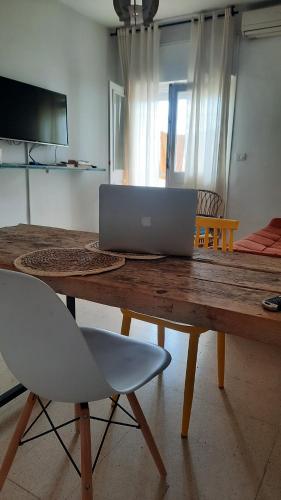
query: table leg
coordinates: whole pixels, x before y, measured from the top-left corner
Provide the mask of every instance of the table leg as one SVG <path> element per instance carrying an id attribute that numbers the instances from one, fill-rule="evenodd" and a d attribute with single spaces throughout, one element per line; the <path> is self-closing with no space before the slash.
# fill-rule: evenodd
<path id="1" fill-rule="evenodd" d="M 4 406 L 16 398 L 27 390 L 22 384 L 18 384 L 0 395 L 0 407 Z"/>
<path id="2" fill-rule="evenodd" d="M 67 307 L 70 312 L 75 319 L 76 317 L 76 312 L 75 297 L 66 296 L 66 301 Z M 77 418 L 80 414 L 80 406 L 79 404 L 75 404 L 74 407 L 74 418 Z M 79 432 L 80 430 L 80 421 L 78 420 L 75 421 L 75 426 L 76 432 Z"/>
<path id="3" fill-rule="evenodd" d="M 66 304 L 68 309 L 74 318 L 76 317 L 75 297 L 66 296 Z"/>

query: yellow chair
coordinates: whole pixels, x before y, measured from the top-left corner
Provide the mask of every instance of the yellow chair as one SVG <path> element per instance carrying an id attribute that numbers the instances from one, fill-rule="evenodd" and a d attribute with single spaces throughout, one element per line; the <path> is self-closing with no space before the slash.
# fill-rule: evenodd
<path id="1" fill-rule="evenodd" d="M 136 319 L 153 324 L 157 325 L 158 329 L 158 345 L 164 347 L 165 341 L 165 328 L 173 329 L 190 335 L 187 360 L 182 419 L 182 429 L 181 433 L 182 437 L 187 437 L 189 426 L 193 396 L 199 338 L 201 334 L 207 331 L 206 329 L 184 324 L 178 323 L 128 310 L 122 310 L 123 317 L 121 331 L 122 335 L 129 335 L 130 332 L 131 320 Z M 194 243 L 195 248 L 201 247 L 232 252 L 233 250 L 234 231 L 238 229 L 240 221 L 218 218 L 196 216 L 196 229 Z M 225 352 L 225 332 L 217 332 L 217 352 L 218 374 L 218 385 L 221 390 L 224 386 Z"/>

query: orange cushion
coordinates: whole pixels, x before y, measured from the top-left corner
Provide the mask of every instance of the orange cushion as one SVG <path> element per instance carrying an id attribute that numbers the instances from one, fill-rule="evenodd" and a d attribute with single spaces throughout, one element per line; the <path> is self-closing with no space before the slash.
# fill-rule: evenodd
<path id="1" fill-rule="evenodd" d="M 242 239 L 235 242 L 234 245 L 234 250 L 244 252 L 267 255 L 281 257 L 281 218 L 274 218 L 266 227 L 260 230 L 249 235 Z"/>

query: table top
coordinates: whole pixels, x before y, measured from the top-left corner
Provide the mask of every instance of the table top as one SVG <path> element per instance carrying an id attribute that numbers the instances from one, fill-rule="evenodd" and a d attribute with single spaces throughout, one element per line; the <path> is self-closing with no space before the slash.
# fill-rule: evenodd
<path id="1" fill-rule="evenodd" d="M 98 275 L 83 276 L 44 278 L 47 283 L 58 293 L 108 305 L 125 308 L 175 321 L 186 323 L 269 342 L 281 345 L 281 314 L 264 310 L 260 304 L 263 299 L 281 293 L 281 259 L 272 257 L 240 253 L 224 253 L 216 251 L 200 249 L 195 251 L 192 259 L 171 257 L 156 261 L 126 261 L 125 267 Z M 18 226 L 0 228 L 0 268 L 14 269 L 13 262 L 16 257 L 33 250 L 51 247 L 79 247 L 99 237 L 94 233 L 39 226 L 19 224 Z"/>

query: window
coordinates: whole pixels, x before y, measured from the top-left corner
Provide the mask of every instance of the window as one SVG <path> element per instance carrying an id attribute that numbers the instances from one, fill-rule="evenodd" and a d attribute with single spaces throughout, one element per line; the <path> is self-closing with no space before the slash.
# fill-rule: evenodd
<path id="1" fill-rule="evenodd" d="M 161 83 L 160 88 L 157 121 L 159 125 L 160 142 L 159 181 L 159 185 L 173 186 L 182 184 L 185 167 L 185 161 L 186 143 L 185 145 L 187 125 L 190 119 L 192 85 L 184 82 L 178 82 L 176 83 Z"/>
<path id="2" fill-rule="evenodd" d="M 159 143 L 160 147 L 159 158 L 159 186 L 166 186 L 166 167 L 167 149 L 168 127 L 169 103 L 169 84 L 161 83 L 160 88 L 158 104 L 157 113 L 157 121 L 159 129 Z"/>

